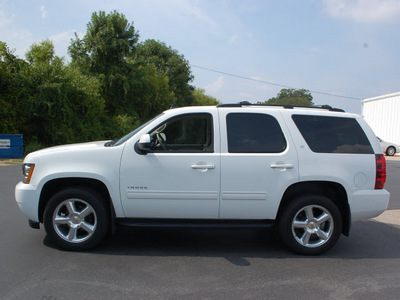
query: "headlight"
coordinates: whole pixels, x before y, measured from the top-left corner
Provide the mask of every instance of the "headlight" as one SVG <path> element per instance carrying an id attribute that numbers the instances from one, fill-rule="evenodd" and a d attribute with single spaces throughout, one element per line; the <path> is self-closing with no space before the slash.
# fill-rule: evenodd
<path id="1" fill-rule="evenodd" d="M 23 178 L 22 182 L 28 184 L 29 184 L 30 181 L 34 170 L 35 164 L 28 163 L 24 163 L 22 166 Z"/>

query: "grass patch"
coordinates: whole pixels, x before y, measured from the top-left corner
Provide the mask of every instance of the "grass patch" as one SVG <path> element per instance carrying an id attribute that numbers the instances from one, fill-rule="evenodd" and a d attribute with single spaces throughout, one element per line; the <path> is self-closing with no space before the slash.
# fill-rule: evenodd
<path id="1" fill-rule="evenodd" d="M 23 159 L 0 159 L 0 166 L 11 165 L 21 165 L 23 163 Z"/>
<path id="2" fill-rule="evenodd" d="M 4 162 L 8 165 L 20 165 L 24 162 L 23 161 L 22 159 L 15 159 L 17 160 L 11 160 L 13 161 Z"/>

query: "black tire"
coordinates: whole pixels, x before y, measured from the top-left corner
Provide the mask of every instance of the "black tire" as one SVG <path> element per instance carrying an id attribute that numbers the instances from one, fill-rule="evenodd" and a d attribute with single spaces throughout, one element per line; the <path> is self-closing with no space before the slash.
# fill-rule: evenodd
<path id="1" fill-rule="evenodd" d="M 82 251 L 91 249 L 102 241 L 108 233 L 110 221 L 108 206 L 103 196 L 94 190 L 83 187 L 71 187 L 60 191 L 51 197 L 45 208 L 44 215 L 44 226 L 47 234 L 51 241 L 57 246 L 62 249 L 74 251 Z"/>
<path id="2" fill-rule="evenodd" d="M 391 146 L 389 146 L 386 150 L 387 157 L 388 156 L 394 156 L 396 152 L 396 151 L 395 147 Z"/>
<path id="3" fill-rule="evenodd" d="M 288 203 L 281 214 L 278 222 L 279 230 L 279 234 L 282 240 L 290 249 L 299 254 L 306 255 L 318 255 L 324 253 L 337 243 L 340 237 L 342 229 L 342 219 L 340 211 L 334 203 L 325 197 L 317 195 L 306 195 L 294 199 Z"/>

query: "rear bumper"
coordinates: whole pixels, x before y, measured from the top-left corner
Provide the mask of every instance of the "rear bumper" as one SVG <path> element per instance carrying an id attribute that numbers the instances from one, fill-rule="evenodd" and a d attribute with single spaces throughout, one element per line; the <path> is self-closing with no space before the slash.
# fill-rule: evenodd
<path id="1" fill-rule="evenodd" d="M 382 213 L 387 209 L 389 203 L 390 193 L 383 189 L 381 190 L 365 190 L 357 191 L 353 193 L 349 200 L 349 204 L 351 213 L 351 217 L 352 221 L 362 220 L 376 217 Z"/>

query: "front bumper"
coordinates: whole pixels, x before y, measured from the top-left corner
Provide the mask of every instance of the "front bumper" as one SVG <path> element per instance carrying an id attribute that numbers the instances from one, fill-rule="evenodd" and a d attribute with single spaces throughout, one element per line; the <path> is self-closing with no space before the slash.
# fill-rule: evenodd
<path id="1" fill-rule="evenodd" d="M 18 205 L 20 209 L 28 218 L 30 220 L 34 222 L 39 222 L 39 202 L 40 196 L 37 189 L 34 186 L 20 182 L 16 185 L 15 190 L 15 198 Z"/>
<path id="2" fill-rule="evenodd" d="M 34 229 L 40 229 L 40 223 L 38 222 L 34 222 L 36 221 L 29 220 L 29 226 Z"/>

